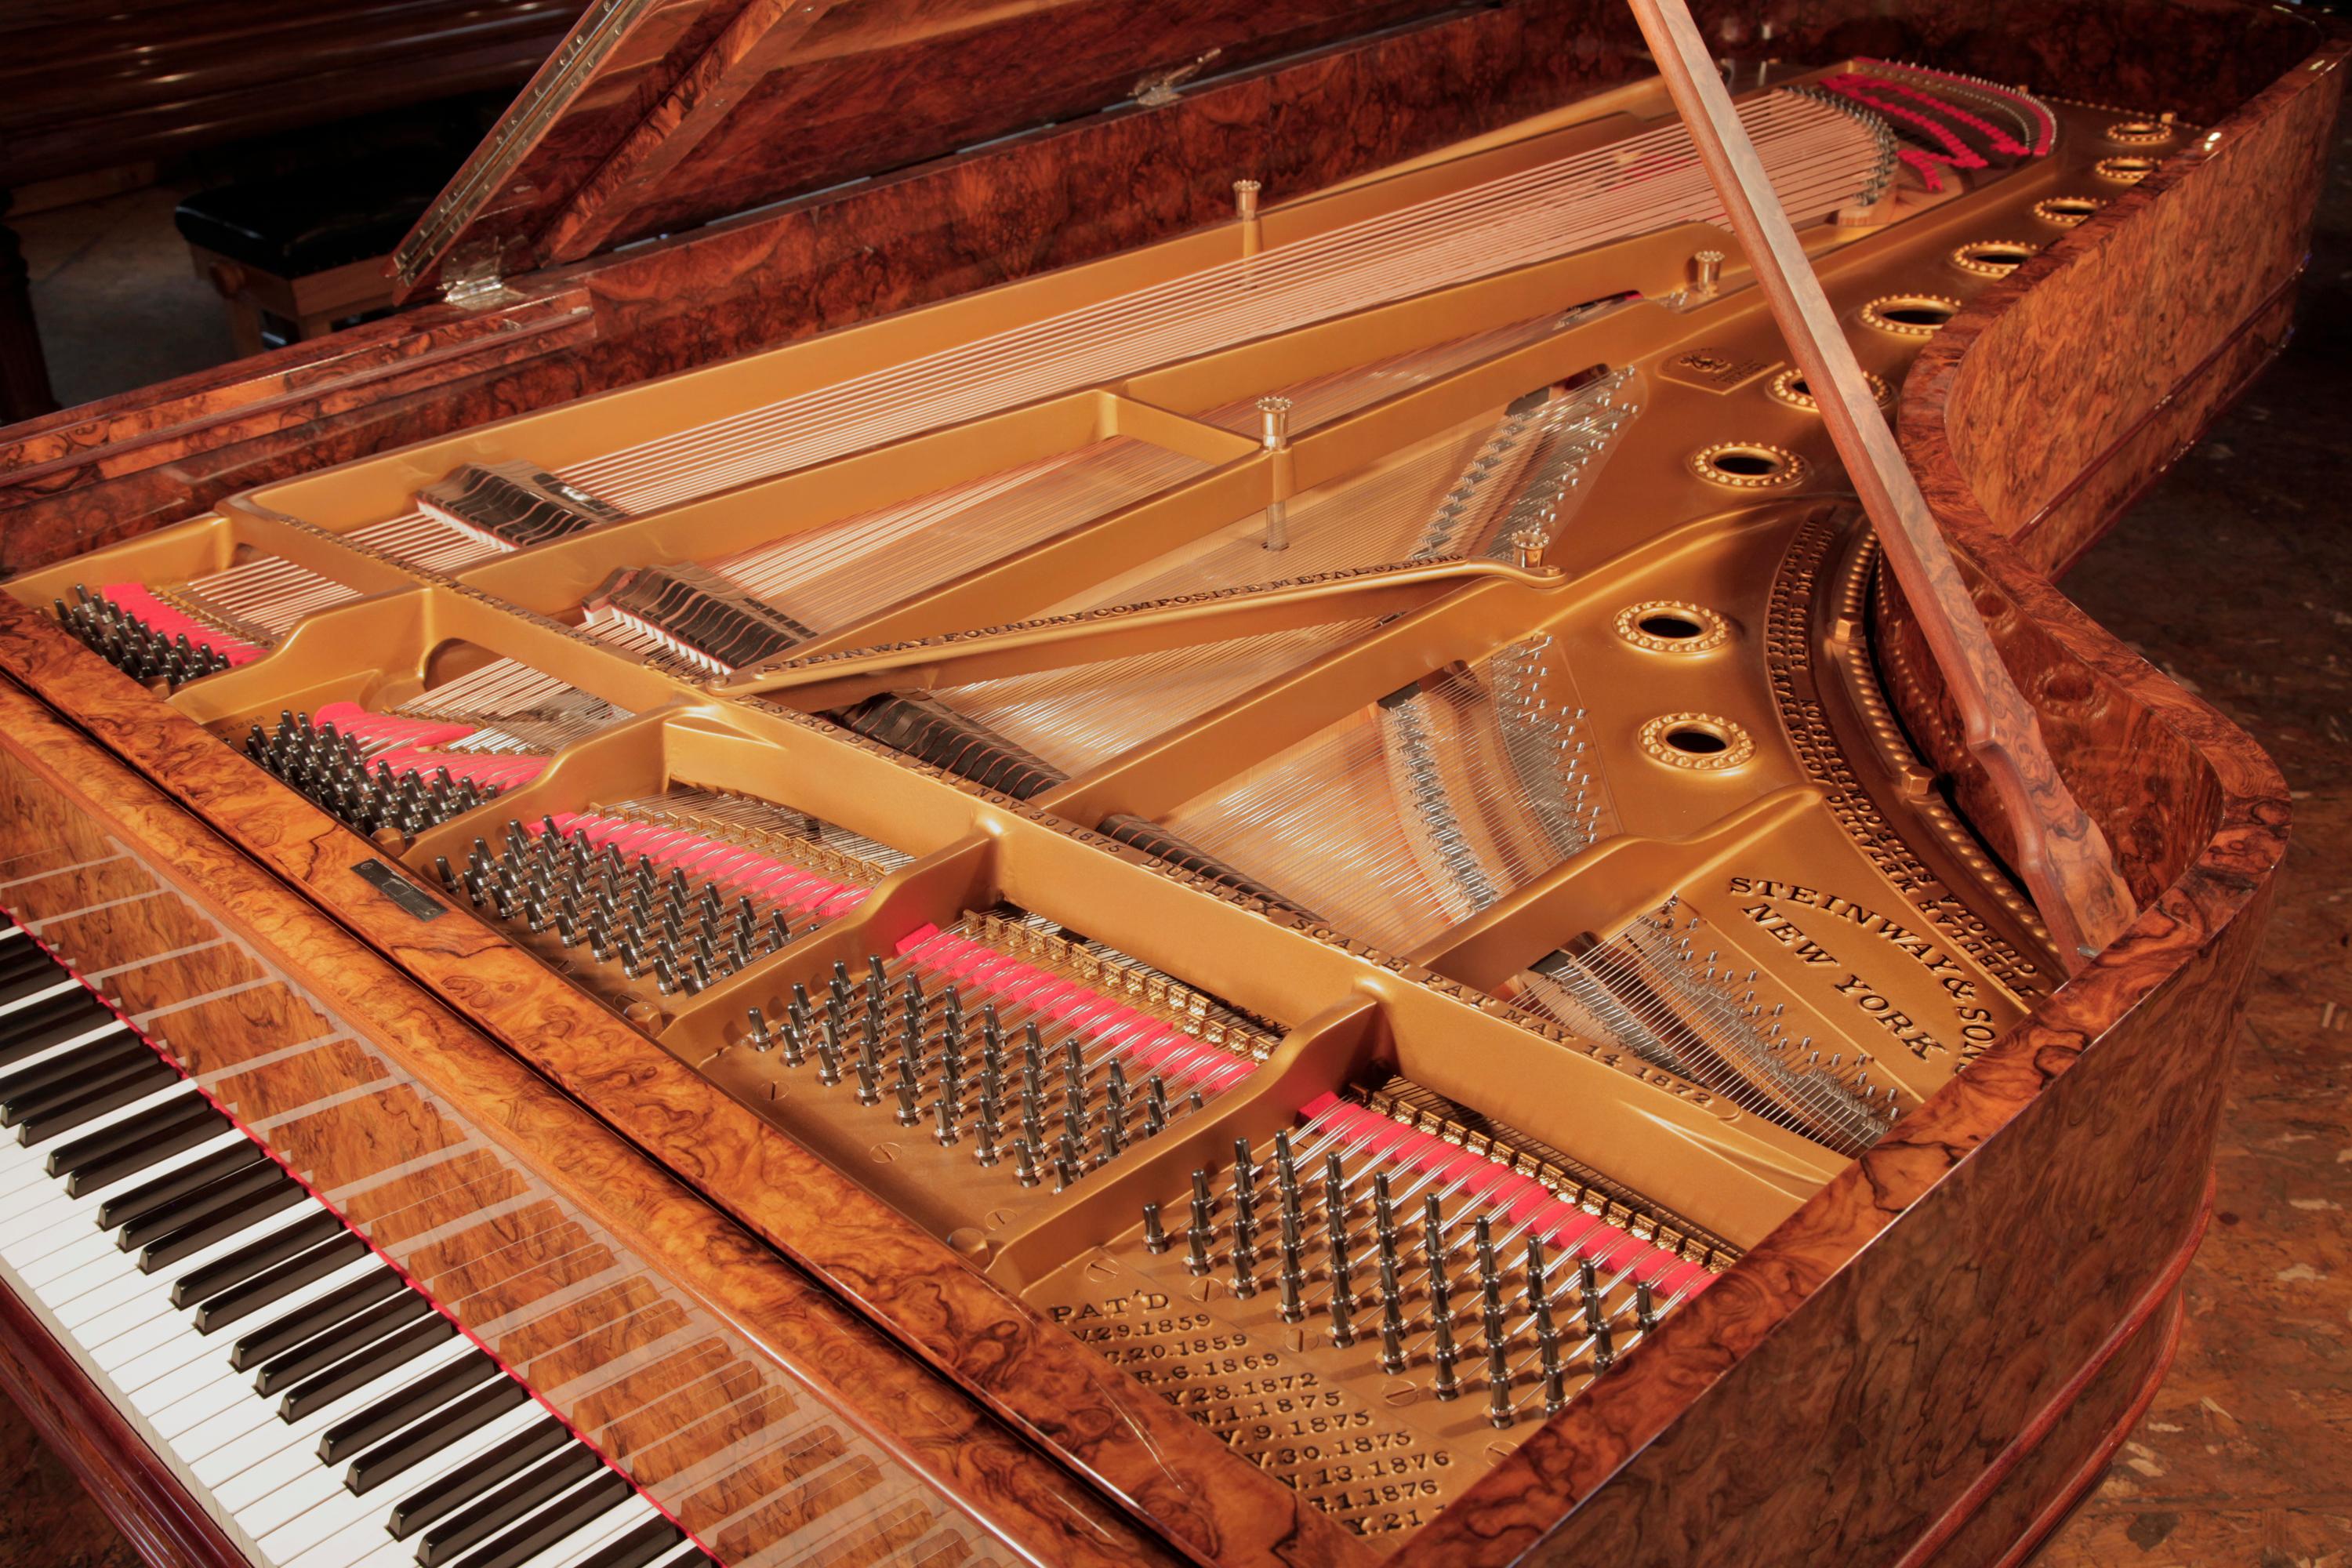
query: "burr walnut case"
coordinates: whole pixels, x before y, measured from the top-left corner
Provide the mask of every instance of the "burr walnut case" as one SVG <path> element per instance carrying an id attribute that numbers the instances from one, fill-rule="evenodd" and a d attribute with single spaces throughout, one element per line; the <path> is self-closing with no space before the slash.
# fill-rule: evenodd
<path id="1" fill-rule="evenodd" d="M 2241 733 L 2079 616 L 2051 584 L 2284 342 L 2341 79 L 2338 37 L 2274 6 L 1699 8 L 1740 116 L 2015 680 L 2139 910 L 2103 952 L 2062 954 L 2013 871 L 2021 847 L 1630 17 L 1607 5 L 935 7 L 609 3 L 593 9 L 394 259 L 415 308 L 321 341 L 1 433 L 0 753 L 0 1115 L 24 1152 L 0 1235 L 0 1344 L 11 1389 L 156 1562 L 751 1563 L 2016 1563 L 2095 1480 L 2165 1371 L 2208 1198 L 2230 1037 L 2287 826 L 2278 775 Z M 286 1232 L 160 1230 L 141 1188 L 211 1160 L 284 1209 Z M 246 1344 L 316 1359 L 260 1393 L 170 1383 Z M 374 1289 L 308 1346 L 264 1310 L 337 1296 Z"/>

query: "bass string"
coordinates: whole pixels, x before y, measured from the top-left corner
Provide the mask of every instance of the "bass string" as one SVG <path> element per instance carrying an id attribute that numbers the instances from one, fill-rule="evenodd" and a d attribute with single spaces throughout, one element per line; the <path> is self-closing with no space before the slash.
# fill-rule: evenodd
<path id="1" fill-rule="evenodd" d="M 937 694 L 958 710 L 985 722 L 1067 774 L 1078 775 L 1355 639 L 1378 623 L 1365 619 L 1235 638 L 943 689 Z"/>
<path id="2" fill-rule="evenodd" d="M 1015 348 L 1036 337 L 1057 341 L 1051 346 L 1064 351 L 1087 340 L 1073 337 L 1074 329 L 1114 322 L 1122 315 L 1168 318 L 1202 295 L 1221 305 L 1229 303 L 1236 279 L 1264 297 L 1293 273 L 1328 270 L 1335 258 L 1342 262 L 1387 250 L 1415 254 L 1435 238 L 1460 237 L 1463 226 L 1496 210 L 1519 223 L 1549 195 L 1558 209 L 1573 205 L 1545 186 L 1626 194 L 1636 186 L 1642 205 L 1654 205 L 1672 193 L 1654 182 L 1677 172 L 1700 175 L 1695 158 L 1643 158 L 1643 138 L 1637 139 L 1349 226 L 1255 257 L 1226 262 L 961 347 L 939 351 L 928 358 L 934 362 Z M 1792 116 L 1828 130 L 1834 111 L 1799 99 L 1767 105 L 1766 123 L 1750 122 L 1752 129 L 1777 151 L 1779 121 Z M 773 410 L 750 410 L 668 439 L 670 445 L 687 445 L 703 433 L 759 419 Z M 599 458 L 584 470 L 602 478 L 607 459 Z"/>
<path id="3" fill-rule="evenodd" d="M 1072 453 L 872 511 L 772 544 L 715 561 L 709 566 L 748 592 L 822 632 L 835 629 L 1168 488 L 1207 468 L 1199 458 L 1119 437 Z"/>
<path id="4" fill-rule="evenodd" d="M 582 463 L 563 475 L 633 510 L 664 501 L 663 476 L 694 470 L 716 487 L 742 477 L 727 460 L 740 453 L 757 467 L 799 465 L 768 441 L 780 426 L 834 433 L 863 447 L 877 438 L 860 415 L 937 423 L 940 387 L 1033 397 L 1132 365 L 1136 350 L 1231 340 L 1516 264 L 1518 257 L 1584 246 L 1647 216 L 1647 226 L 1721 214 L 1678 129 L 1661 141 L 1658 133 L 1318 237 L 1028 325 Z M 1856 187 L 1875 144 L 1851 118 L 1807 100 L 1771 100 L 1753 125 L 1769 166 L 1794 187 L 1785 194 L 1800 212 L 1835 204 L 1830 194 Z M 1571 194 L 1546 200 L 1545 185 L 1569 185 Z M 1674 142 L 1684 146 L 1682 160 L 1657 155 Z M 1094 357 L 1105 350 L 1125 351 L 1105 364 Z"/>
<path id="5" fill-rule="evenodd" d="M 1539 341 L 1555 330 L 1561 317 L 1552 313 L 1410 351 L 1281 386 L 1265 395 L 1288 400 L 1290 426 L 1294 435 L 1334 421 L 1368 405 L 1495 355 Z M 1250 437 L 1258 434 L 1257 394 L 1197 413 L 1193 417 Z"/>
<path id="6" fill-rule="evenodd" d="M 281 557 L 267 557 L 186 581 L 176 591 L 197 609 L 211 611 L 232 625 L 242 624 L 260 631 L 274 642 L 307 614 L 357 596 L 356 590 Z"/>
<path id="7" fill-rule="evenodd" d="M 1038 396 L 1233 342 L 1569 250 L 1683 217 L 1721 216 L 1677 127 L 1323 235 L 882 371 L 837 383 L 575 465 L 562 477 L 638 513 Z M 1855 188 L 1876 144 L 1852 117 L 1785 92 L 1752 102 L 1742 111 L 1791 211 L 1826 210 Z M 1580 183 L 1594 201 L 1541 200 L 1540 185 Z M 1507 215 L 1475 236 L 1459 231 L 1489 206 Z M 1171 312 L 1191 309 L 1192 319 L 1171 325 Z M 1579 209 L 1582 224 L 1565 224 L 1559 214 Z M 445 537 L 434 546 L 445 558 L 456 549 Z"/>

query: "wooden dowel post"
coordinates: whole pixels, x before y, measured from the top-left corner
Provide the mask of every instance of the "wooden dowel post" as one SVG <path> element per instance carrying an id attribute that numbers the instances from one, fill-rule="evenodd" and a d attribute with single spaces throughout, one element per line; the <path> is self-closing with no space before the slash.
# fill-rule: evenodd
<path id="1" fill-rule="evenodd" d="M 1752 272 L 1804 377 L 1885 555 L 1962 718 L 1964 742 L 1988 776 L 2009 822 L 2021 874 L 2071 973 L 2119 935 L 2137 912 L 2103 833 L 2077 803 L 2056 769 L 2032 707 L 2008 671 L 1886 422 L 1725 89 L 1684 0 L 1627 0 L 1747 255 Z"/>

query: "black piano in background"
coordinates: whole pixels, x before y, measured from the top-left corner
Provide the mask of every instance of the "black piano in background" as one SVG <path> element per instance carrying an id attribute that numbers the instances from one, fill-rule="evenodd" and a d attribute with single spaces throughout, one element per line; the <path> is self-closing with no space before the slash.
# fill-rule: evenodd
<path id="1" fill-rule="evenodd" d="M 0 216 L 25 187 L 131 164 L 165 162 L 214 147 L 452 97 L 519 86 L 566 34 L 583 8 L 581 0 L 376 0 L 329 6 L 314 0 L 15 0 L 0 9 Z M 0 224 L 0 421 L 22 420 L 54 407 L 15 232 Z"/>

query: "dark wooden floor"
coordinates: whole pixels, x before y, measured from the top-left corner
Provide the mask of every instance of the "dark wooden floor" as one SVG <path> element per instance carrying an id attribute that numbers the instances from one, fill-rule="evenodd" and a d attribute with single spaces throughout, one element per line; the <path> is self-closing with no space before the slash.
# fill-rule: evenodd
<path id="1" fill-rule="evenodd" d="M 2105 1480 L 2037 1559 L 2039 1567 L 2344 1568 L 2352 1563 L 2352 154 L 2347 137 L 2330 189 L 2295 343 L 2250 395 L 2069 580 L 2068 590 L 2101 622 L 2242 725 L 2278 760 L 2293 789 L 2297 819 L 2284 888 L 2240 1041 L 2220 1160 L 2217 1219 L 2189 1277 L 2189 1314 L 2175 1370 Z M 50 354 L 60 382 L 91 395 L 197 367 L 168 357 L 200 353 L 218 330 L 204 320 L 158 336 L 121 333 L 103 306 L 141 275 L 202 311 L 210 301 L 183 282 L 185 252 L 129 220 L 132 196 L 121 210 L 25 220 Z M 0 1568 L 125 1568 L 135 1560 L 58 1463 L 0 1406 Z"/>
<path id="2" fill-rule="evenodd" d="M 2189 1315 L 2174 1370 L 2105 1482 L 2037 1561 L 2038 1566 L 2336 1568 L 2352 1561 L 2352 135 L 2340 142 L 2294 344 L 2249 395 L 2066 582 L 2067 591 L 2090 615 L 2246 728 L 2284 770 L 2295 816 L 2283 889 L 2241 1033 L 2220 1157 L 2216 1220 L 2188 1278 Z"/>

